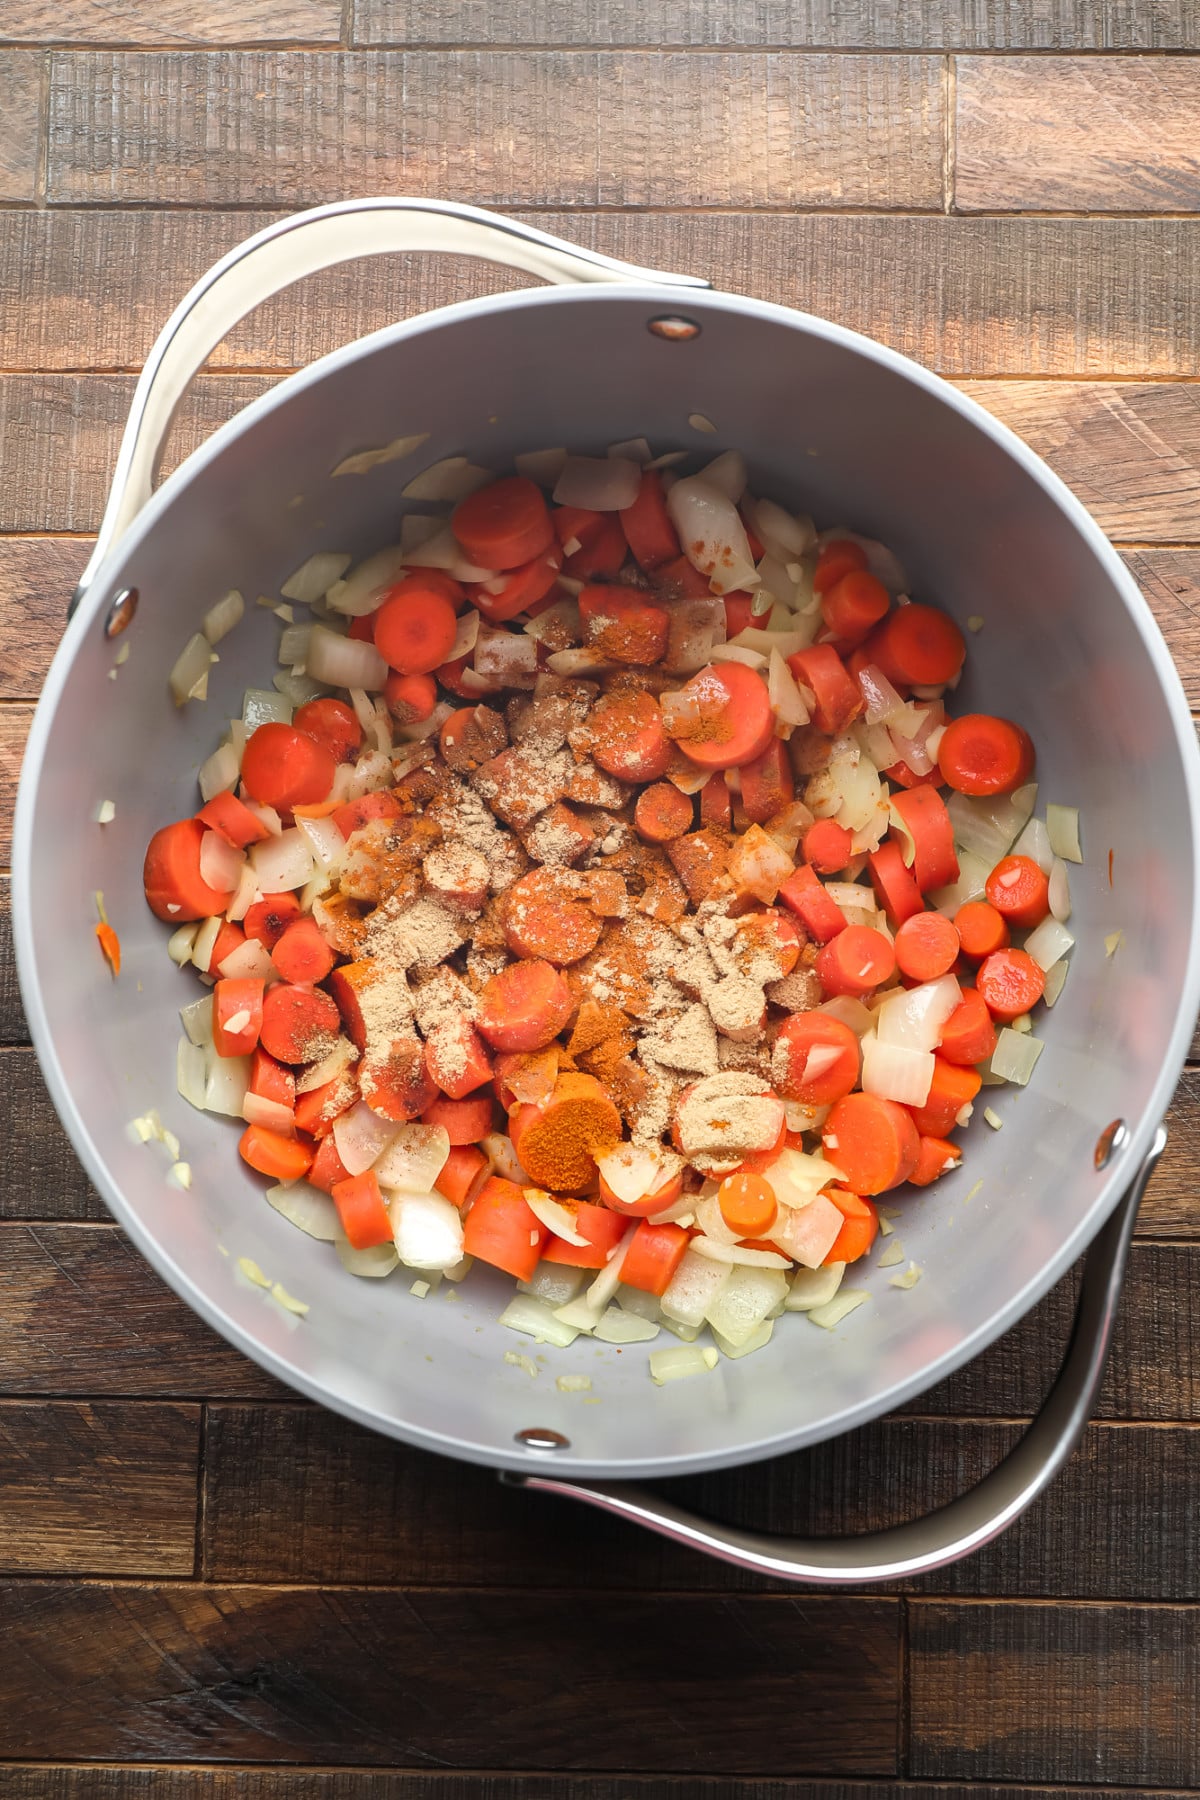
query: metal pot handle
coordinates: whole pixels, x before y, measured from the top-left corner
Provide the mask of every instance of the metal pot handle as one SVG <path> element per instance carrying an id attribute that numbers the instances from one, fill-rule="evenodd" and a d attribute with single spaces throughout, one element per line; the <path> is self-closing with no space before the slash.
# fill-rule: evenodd
<path id="1" fill-rule="evenodd" d="M 1160 1126 L 1133 1183 L 1088 1250 L 1072 1337 L 1059 1376 L 1039 1415 L 1009 1455 L 971 1491 L 922 1518 L 856 1538 L 800 1540 L 749 1532 L 708 1522 L 656 1494 L 627 1484 L 585 1484 L 525 1472 L 503 1474 L 505 1483 L 574 1498 L 733 1565 L 798 1584 L 857 1584 L 917 1576 L 958 1561 L 1001 1534 L 1046 1489 L 1072 1453 L 1090 1416 L 1104 1369 L 1137 1211 L 1149 1179 L 1166 1143 L 1166 1131 Z"/>
<path id="2" fill-rule="evenodd" d="M 79 604 L 103 558 L 150 498 L 161 455 L 176 411 L 191 382 L 215 347 L 246 314 L 275 294 L 304 277 L 348 260 L 384 253 L 430 251 L 467 255 L 524 271 L 554 283 L 648 283 L 687 290 L 706 289 L 711 284 L 700 278 L 641 268 L 568 243 L 516 221 L 466 205 L 411 197 L 379 197 L 336 203 L 296 214 L 250 237 L 214 265 L 181 302 L 159 336 L 139 378 L 118 455 L 112 487 L 93 552 L 74 595 L 72 610 Z"/>

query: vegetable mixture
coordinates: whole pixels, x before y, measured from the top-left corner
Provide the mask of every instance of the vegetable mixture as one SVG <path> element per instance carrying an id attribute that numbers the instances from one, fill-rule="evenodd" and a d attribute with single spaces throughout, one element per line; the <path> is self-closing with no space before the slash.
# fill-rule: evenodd
<path id="1" fill-rule="evenodd" d="M 168 949 L 212 990 L 184 1008 L 178 1085 L 193 1105 L 242 1118 L 241 1158 L 273 1184 L 268 1200 L 361 1275 L 410 1270 L 418 1293 L 483 1261 L 519 1283 L 503 1321 L 545 1343 L 650 1341 L 664 1326 L 689 1343 L 705 1328 L 730 1357 L 762 1347 L 785 1308 L 831 1326 L 865 1296 L 839 1286 L 877 1240 L 880 1198 L 954 1169 L 983 1083 L 1027 1082 L 1039 1053 L 1030 1014 L 1060 991 L 1071 941 L 1066 860 L 1079 860 L 1077 816 L 1067 807 L 1034 819 L 1034 744 L 1016 721 L 946 710 L 967 650 L 949 615 L 913 599 L 894 556 L 847 529 L 826 530 L 747 490 L 744 459 L 730 450 L 693 475 L 639 441 L 600 458 L 538 452 L 500 480 L 455 460 L 439 467 L 458 503 L 447 518 L 405 519 L 403 539 L 361 562 L 322 553 L 285 583 L 284 632 L 274 689 L 247 692 L 243 716 L 200 770 L 201 808 L 154 833 L 144 863 L 146 901 L 174 929 Z M 242 616 L 237 594 L 218 604 L 171 674 L 177 701 L 204 696 L 211 643 Z M 717 1352 L 703 1346 L 651 1357 L 657 1380 L 713 1364 Z"/>

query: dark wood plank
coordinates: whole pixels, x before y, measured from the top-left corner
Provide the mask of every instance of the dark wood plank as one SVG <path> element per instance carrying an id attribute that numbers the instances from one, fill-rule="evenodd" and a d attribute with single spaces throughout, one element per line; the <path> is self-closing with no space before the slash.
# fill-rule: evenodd
<path id="1" fill-rule="evenodd" d="M 1197 1191 L 1197 1169 L 1200 1164 L 1200 1070 L 1185 1069 L 1166 1119 L 1168 1131 L 1167 1147 L 1140 1209 L 1138 1228 L 1141 1235 L 1185 1239 L 1200 1238 L 1200 1195 Z"/>
<path id="2" fill-rule="evenodd" d="M 34 538 L 0 538 L 0 699 L 35 699 L 66 624 L 66 606 L 92 545 L 89 539 L 38 537 Z"/>
<path id="3" fill-rule="evenodd" d="M 0 1187 L 0 1219 L 49 1220 L 108 1220 L 110 1215 L 84 1172 L 54 1110 L 32 1049 L 0 1049 L 0 1133 L 6 1148 L 6 1179 Z"/>
<path id="4" fill-rule="evenodd" d="M 216 1335 L 172 1293 L 116 1227 L 94 1224 L 0 1225 L 0 1394 L 21 1395 L 188 1397 L 282 1397 L 286 1390 Z"/>
<path id="5" fill-rule="evenodd" d="M 16 973 L 12 941 L 10 899 L 11 883 L 8 875 L 0 875 L 0 1045 L 25 1044 L 29 1043 L 29 1033 L 23 1010 Z"/>
<path id="6" fill-rule="evenodd" d="M 202 46 L 277 43 L 338 43 L 341 29 L 341 7 L 337 0 L 288 0 L 281 5 L 269 0 L 160 0 L 151 10 L 133 0 L 106 0 L 102 7 L 93 0 L 67 0 L 59 5 L 50 0 L 6 0 L 0 31 L 0 42 L 95 45 L 105 44 L 155 46 L 182 44 Z"/>
<path id="7" fill-rule="evenodd" d="M 597 1515 L 583 1523 L 572 1505 L 497 1486 L 490 1471 L 457 1465 L 378 1437 L 322 1410 L 233 1405 L 210 1408 L 206 1446 L 204 1573 L 208 1579 L 542 1587 L 723 1590 L 775 1586 Z M 1194 1530 L 1194 1499 L 1200 1468 L 1200 1432 L 1193 1427 L 1157 1428 L 1095 1425 L 1050 1497 L 980 1555 L 917 1584 L 938 1593 L 1164 1598 L 1200 1597 L 1200 1546 Z M 807 1536 L 849 1535 L 880 1529 L 940 1506 L 984 1477 L 1020 1435 L 1020 1427 L 969 1422 L 890 1419 L 797 1455 L 699 1478 L 651 1484 L 702 1514 L 749 1529 Z M 1156 1517 L 1154 1532 L 1143 1529 L 1148 1506 Z"/>
<path id="8" fill-rule="evenodd" d="M 989 56 L 957 60 L 953 203 L 962 210 L 1136 212 L 1195 210 L 1200 202 L 1200 158 L 1196 124 L 1200 101 L 1200 70 L 1192 59 L 1044 57 L 1035 60 Z"/>
<path id="9" fill-rule="evenodd" d="M 1200 222 L 1173 219 L 1113 220 L 739 214 L 569 213 L 526 215 L 541 228 L 640 265 L 707 275 L 763 298 L 804 308 L 880 339 L 948 375 L 1200 375 Z M 255 212 L 73 210 L 0 214 L 0 368 L 38 370 L 137 367 L 173 304 L 218 256 L 280 215 Z M 302 283 L 255 313 L 213 357 L 214 367 L 292 368 L 391 321 L 451 301 L 527 284 L 526 277 L 458 258 L 411 256 L 367 259 Z"/>
<path id="10" fill-rule="evenodd" d="M 0 202 L 31 202 L 37 197 L 39 162 L 44 127 L 43 106 L 44 60 L 39 52 L 27 50 L 0 50 L 0 112 L 4 116 L 5 131 L 0 147 Z"/>
<path id="11" fill-rule="evenodd" d="M 31 706 L 22 703 L 0 704 L 0 866 L 7 866 L 11 851 L 12 835 L 12 816 L 20 768 L 33 711 Z"/>
<path id="12" fill-rule="evenodd" d="M 1167 383 L 1129 383 L 981 381 L 958 384 L 1025 439 L 1075 491 L 1110 536 L 1137 541 L 1194 542 L 1200 513 L 1200 408 L 1191 385 Z"/>
<path id="13" fill-rule="evenodd" d="M 433 1771 L 297 1770 L 274 1768 L 152 1767 L 118 1764 L 89 1767 L 8 1762 L 4 1769 L 6 1800 L 563 1800 L 566 1793 L 561 1776 L 526 1773 L 516 1776 Z M 893 1780 L 887 1782 L 654 1775 L 599 1776 L 571 1774 L 569 1800 L 1047 1800 L 1045 1790 L 1004 1786 L 926 1784 Z M 1104 1789 L 1072 1788 L 1070 1800 L 1107 1800 Z M 1125 1789 L 1121 1800 L 1155 1800 L 1148 1790 Z"/>
<path id="14" fill-rule="evenodd" d="M 318 56 L 286 52 L 52 55 L 47 193 L 52 203 L 302 204 L 354 194 L 418 192 L 498 204 L 649 206 L 665 204 L 930 208 L 942 207 L 942 70 L 936 58 L 700 54 L 367 52 Z"/>
<path id="15" fill-rule="evenodd" d="M 894 1773 L 899 1709 L 897 1603 L 829 1597 L 598 1597 L 581 1606 L 569 1598 L 523 1594 L 193 1587 L 105 1587 L 27 1582 L 0 1585 L 6 1654 L 0 1661 L 0 1755 L 6 1757 L 111 1758 L 268 1760 L 273 1763 L 433 1764 L 460 1769 L 598 1769 L 746 1774 Z M 668 1645 L 710 1646 L 708 1653 L 678 1659 Z M 599 1705 L 607 1726 L 594 1727 Z"/>
<path id="16" fill-rule="evenodd" d="M 944 1779 L 1125 1782 L 1170 1785 L 1192 1783 L 1196 1773 L 1195 1724 L 1200 1697 L 1200 1611 L 1194 1607 L 1031 1605 L 954 1606 L 916 1602 L 909 1607 L 911 1707 L 910 1761 L 913 1774 Z"/>
<path id="17" fill-rule="evenodd" d="M 200 1413 L 198 1406 L 137 1404 L 0 1403 L 0 1570 L 12 1574 L 96 1574 L 134 1576 L 186 1576 L 194 1572 Z"/>
<path id="18" fill-rule="evenodd" d="M 1166 639 L 1192 708 L 1200 710 L 1200 552 L 1193 550 L 1130 551 L 1124 552 L 1124 560 L 1140 586 Z"/>
<path id="19" fill-rule="evenodd" d="M 411 44 L 490 43 L 537 44 L 688 46 L 731 44 L 860 49 L 1183 49 L 1200 47 L 1200 32 L 1193 9 L 1183 0 L 1106 0 L 1093 6 L 1081 0 L 944 0 L 939 4 L 905 5 L 902 0 L 843 0 L 835 7 L 818 0 L 756 0 L 692 0 L 686 5 L 654 0 L 634 6 L 624 0 L 519 0 L 505 7 L 502 25 L 485 0 L 466 0 L 449 10 L 440 0 L 356 0 L 354 42 L 361 44 Z"/>

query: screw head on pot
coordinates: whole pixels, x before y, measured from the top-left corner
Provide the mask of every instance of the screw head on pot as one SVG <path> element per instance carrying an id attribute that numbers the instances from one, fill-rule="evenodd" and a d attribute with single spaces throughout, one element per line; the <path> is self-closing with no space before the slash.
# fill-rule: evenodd
<path id="1" fill-rule="evenodd" d="M 112 602 L 107 613 L 104 626 L 105 636 L 109 639 L 113 639 L 120 635 L 132 621 L 137 609 L 139 597 L 138 590 L 133 588 L 124 588 L 117 593 Z"/>
<path id="2" fill-rule="evenodd" d="M 1123 1119 L 1116 1119 L 1110 1123 L 1100 1135 L 1094 1151 L 1094 1161 L 1097 1171 L 1105 1168 L 1115 1154 L 1125 1148 L 1130 1138 L 1130 1132 Z"/>
<path id="3" fill-rule="evenodd" d="M 653 334 L 669 342 L 680 342 L 689 341 L 699 336 L 702 328 L 698 322 L 680 315 L 660 315 L 647 321 L 647 329 Z"/>
<path id="4" fill-rule="evenodd" d="M 553 1451 L 570 1447 L 570 1441 L 565 1435 L 551 1428 L 540 1428 L 534 1427 L 521 1430 L 514 1434 L 515 1441 L 532 1450 Z"/>

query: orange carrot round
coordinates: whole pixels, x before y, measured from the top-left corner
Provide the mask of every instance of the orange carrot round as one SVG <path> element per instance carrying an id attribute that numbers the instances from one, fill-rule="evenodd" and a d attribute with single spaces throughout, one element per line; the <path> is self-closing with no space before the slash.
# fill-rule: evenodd
<path id="1" fill-rule="evenodd" d="M 556 545 L 552 545 L 539 555 L 490 582 L 466 584 L 468 596 L 481 614 L 493 624 L 505 623 L 532 609 L 549 594 L 554 587 L 562 566 L 562 553 Z"/>
<path id="2" fill-rule="evenodd" d="M 683 691 L 693 697 L 699 708 L 699 719 L 681 729 L 676 740 L 685 757 L 701 768 L 720 770 L 743 766 L 763 754 L 774 736 L 774 719 L 766 684 L 756 670 L 738 662 L 715 663 L 690 679 Z"/>
<path id="3" fill-rule="evenodd" d="M 403 1034 L 382 1045 L 372 1042 L 359 1067 L 359 1078 L 363 1098 L 371 1109 L 380 1116 L 399 1123 L 409 1122 L 423 1116 L 437 1097 L 437 1090 L 427 1070 L 422 1042 L 414 1034 Z"/>
<path id="4" fill-rule="evenodd" d="M 495 1115 L 495 1101 L 490 1091 L 454 1100 L 440 1093 L 420 1114 L 422 1123 L 447 1129 L 452 1147 L 475 1145 L 491 1131 Z"/>
<path id="5" fill-rule="evenodd" d="M 993 953 L 980 965 L 976 979 L 977 988 L 993 1018 L 1004 1024 L 1011 1024 L 1013 1020 L 1027 1012 L 1041 999 L 1045 986 L 1045 974 L 1038 964 L 1024 951 L 1010 948 Z"/>
<path id="6" fill-rule="evenodd" d="M 213 991 L 212 1026 L 214 1048 L 221 1057 L 249 1055 L 258 1043 L 263 1016 L 264 983 L 261 978 L 226 978 L 216 981 Z"/>
<path id="7" fill-rule="evenodd" d="M 851 539 L 834 539 L 826 543 L 819 552 L 814 578 L 814 588 L 817 594 L 823 596 L 850 572 L 867 569 L 867 556 L 861 546 Z"/>
<path id="8" fill-rule="evenodd" d="M 895 970 L 896 962 L 893 946 L 881 932 L 862 926 L 848 926 L 819 951 L 815 967 L 827 996 L 849 995 L 859 997 L 872 991 L 890 979 Z"/>
<path id="9" fill-rule="evenodd" d="M 263 1003 L 263 1015 L 260 1039 L 265 1049 L 281 1063 L 295 1064 L 316 1060 L 328 1052 L 340 1026 L 338 1010 L 333 1000 L 322 990 L 281 983 L 267 990 Z"/>
<path id="10" fill-rule="evenodd" d="M 455 642 L 457 622 L 453 603 L 422 574 L 411 574 L 392 587 L 374 617 L 374 642 L 381 655 L 391 668 L 403 675 L 417 675 L 431 672 L 444 664 Z"/>
<path id="11" fill-rule="evenodd" d="M 481 567 L 501 571 L 517 568 L 551 547 L 554 537 L 549 511 L 540 489 L 532 480 L 515 475 L 491 483 L 460 501 L 451 518 L 451 529 L 468 557 Z"/>
<path id="12" fill-rule="evenodd" d="M 719 1186 L 716 1197 L 723 1220 L 728 1228 L 742 1238 L 759 1238 L 767 1236 L 776 1219 L 778 1206 L 774 1189 L 761 1174 L 739 1172 L 726 1177 Z"/>
<path id="13" fill-rule="evenodd" d="M 332 1196 L 346 1237 L 353 1248 L 360 1250 L 391 1242 L 393 1237 L 391 1222 L 382 1195 L 377 1177 L 369 1170 L 362 1174 L 339 1181 L 332 1187 Z"/>
<path id="14" fill-rule="evenodd" d="M 661 782 L 643 789 L 636 803 L 634 820 L 637 833 L 647 842 L 657 844 L 667 843 L 691 829 L 693 822 L 693 804 L 691 798 L 683 793 L 670 782 Z"/>
<path id="15" fill-rule="evenodd" d="M 941 685 L 950 681 L 959 673 L 965 660 L 966 648 L 962 633 L 949 615 L 934 607 L 914 603 L 894 609 L 871 637 L 873 660 L 893 684 L 904 687 Z"/>
<path id="16" fill-rule="evenodd" d="M 954 1064 L 940 1054 L 935 1054 L 933 1075 L 929 1094 L 924 1106 L 908 1108 L 920 1135 L 944 1137 L 956 1128 L 959 1114 L 965 1106 L 972 1104 L 981 1087 L 981 1077 L 975 1069 Z"/>
<path id="17" fill-rule="evenodd" d="M 434 1188 L 453 1203 L 461 1211 L 482 1173 L 488 1166 L 487 1159 L 483 1152 L 475 1146 L 451 1146 L 447 1161 L 434 1183 Z"/>
<path id="18" fill-rule="evenodd" d="M 552 1042 L 565 1025 L 573 1009 L 572 995 L 563 976 L 546 960 L 515 962 L 489 979 L 481 993 L 477 1027 L 494 1049 L 532 1052 Z"/>
<path id="19" fill-rule="evenodd" d="M 920 1138 L 920 1150 L 917 1165 L 908 1178 L 910 1183 L 915 1186 L 929 1185 L 958 1164 L 962 1158 L 961 1146 L 943 1139 L 926 1135 Z"/>
<path id="20" fill-rule="evenodd" d="M 576 1235 L 587 1239 L 584 1245 L 575 1245 L 551 1234 L 543 1249 L 543 1261 L 595 1270 L 603 1268 L 615 1250 L 626 1230 L 626 1222 L 606 1207 L 583 1201 L 568 1204 Z"/>
<path id="21" fill-rule="evenodd" d="M 464 1252 L 499 1268 L 519 1280 L 528 1280 L 536 1268 L 548 1232 L 530 1208 L 519 1185 L 500 1177 L 491 1176 L 483 1185 L 466 1215 L 464 1226 Z"/>
<path id="22" fill-rule="evenodd" d="M 920 913 L 924 907 L 922 895 L 912 871 L 905 865 L 900 845 L 889 838 L 868 856 L 868 867 L 873 889 L 892 927 L 897 928 L 908 918 Z"/>
<path id="23" fill-rule="evenodd" d="M 265 823 L 231 792 L 226 791 L 215 796 L 200 809 L 195 817 L 207 826 L 219 832 L 234 848 L 243 849 L 253 843 L 265 840 L 271 834 Z"/>
<path id="24" fill-rule="evenodd" d="M 642 475 L 637 497 L 631 506 L 621 511 L 618 516 L 627 543 L 640 567 L 647 572 L 655 570 L 680 556 L 679 538 L 668 514 L 661 476 L 657 470 L 645 470 Z"/>
<path id="25" fill-rule="evenodd" d="M 846 572 L 833 586 L 826 586 L 821 593 L 821 610 L 826 627 L 838 644 L 848 648 L 859 644 L 888 613 L 891 601 L 888 591 L 878 579 L 864 569 Z"/>
<path id="26" fill-rule="evenodd" d="M 952 921 L 936 911 L 924 911 L 905 920 L 896 932 L 894 945 L 896 962 L 901 974 L 918 983 L 934 981 L 954 967 L 960 952 L 959 935 Z"/>
<path id="27" fill-rule="evenodd" d="M 919 1151 L 918 1131 L 909 1112 L 896 1102 L 860 1092 L 846 1095 L 833 1106 L 821 1134 L 828 1159 L 846 1180 L 852 1191 L 862 1195 L 873 1195 L 890 1190 L 906 1180 L 917 1162 Z"/>
<path id="28" fill-rule="evenodd" d="M 1047 876 L 1033 859 L 1024 855 L 1008 855 L 994 867 L 985 884 L 988 901 L 1010 926 L 1030 928 L 1040 923 L 1049 914 L 1049 886 Z"/>
<path id="29" fill-rule="evenodd" d="M 204 881 L 200 872 L 200 847 L 207 827 L 197 819 L 191 818 L 170 823 L 152 835 L 144 860 L 143 879 L 147 903 L 157 917 L 175 925 L 223 913 L 232 898 L 232 892 L 215 890 Z"/>
<path id="30" fill-rule="evenodd" d="M 938 1052 L 946 1061 L 965 1066 L 973 1066 L 988 1059 L 996 1048 L 997 1035 L 992 1017 L 982 996 L 974 989 L 964 989 L 961 1001 L 943 1025 Z"/>
<path id="31" fill-rule="evenodd" d="M 510 1116 L 509 1129 L 516 1155 L 534 1183 L 553 1192 L 578 1193 L 596 1184 L 596 1162 L 615 1148 L 621 1137 L 621 1117 L 599 1080 L 587 1074 L 570 1072 L 560 1075 L 548 1100 L 538 1105 L 518 1105 Z"/>
<path id="32" fill-rule="evenodd" d="M 830 1105 L 852 1090 L 860 1077 L 860 1042 L 850 1027 L 830 1014 L 815 1010 L 788 1016 L 779 1028 L 772 1054 L 771 1069 L 775 1089 L 785 1097 L 812 1106 Z"/>
<path id="33" fill-rule="evenodd" d="M 953 789 L 966 795 L 982 797 L 1008 793 L 1029 779 L 1035 761 L 1032 741 L 1022 728 L 1005 719 L 983 714 L 969 714 L 950 721 L 938 745 L 938 766 L 942 779 Z"/>
<path id="34" fill-rule="evenodd" d="M 293 715 L 293 728 L 326 747 L 337 762 L 353 762 L 363 742 L 363 729 L 352 707 L 342 700 L 328 696 L 316 698 L 301 705 Z"/>
<path id="35" fill-rule="evenodd" d="M 256 1171 L 277 1181 L 291 1182 L 303 1178 L 308 1171 L 313 1160 L 312 1147 L 297 1138 L 285 1136 L 261 1126 L 249 1125 L 242 1135 L 238 1145 L 240 1156 Z"/>
<path id="36" fill-rule="evenodd" d="M 670 624 L 670 613 L 638 591 L 611 585 L 586 585 L 577 598 L 588 644 L 602 657 L 621 665 L 648 666 L 660 662 L 666 653 Z"/>
<path id="37" fill-rule="evenodd" d="M 1010 940 L 1008 926 L 1001 914 L 987 901 L 970 901 L 959 908 L 955 915 L 954 922 L 959 934 L 963 953 L 974 961 L 980 960 L 994 951 L 1006 947 Z"/>
<path id="38" fill-rule="evenodd" d="M 958 878 L 959 866 L 954 845 L 953 828 L 945 803 L 935 787 L 924 783 L 893 796 L 892 805 L 906 826 L 914 846 L 913 877 L 922 894 L 949 884 Z"/>
<path id="39" fill-rule="evenodd" d="M 335 957 L 312 917 L 307 915 L 296 919 L 284 929 L 272 952 L 272 960 L 283 981 L 294 984 L 313 984 L 324 979 L 333 967 Z"/>
<path id="40" fill-rule="evenodd" d="M 401 674 L 393 669 L 384 685 L 384 699 L 392 718 L 401 726 L 425 721 L 431 716 L 437 703 L 437 686 L 432 674 L 425 672 L 414 674 Z"/>
<path id="41" fill-rule="evenodd" d="M 621 1267 L 621 1279 L 624 1284 L 661 1297 L 666 1290 L 686 1251 L 689 1239 L 686 1231 L 672 1223 L 654 1226 L 646 1219 L 638 1225 Z"/>
<path id="42" fill-rule="evenodd" d="M 831 644 L 818 644 L 787 657 L 788 666 L 801 684 L 812 692 L 815 698 L 813 721 L 818 730 L 828 735 L 839 735 L 864 709 L 865 703 L 859 686 L 851 676 L 836 649 Z"/>
<path id="43" fill-rule="evenodd" d="M 825 1264 L 856 1261 L 866 1254 L 878 1234 L 878 1212 L 870 1201 L 856 1194 L 834 1187 L 825 1190 L 825 1196 L 842 1212 L 844 1224 L 824 1260 Z"/>
<path id="44" fill-rule="evenodd" d="M 776 735 L 761 754 L 740 767 L 742 810 L 749 822 L 764 824 L 791 802 L 794 796 L 794 775 L 786 744 Z"/>
<path id="45" fill-rule="evenodd" d="M 337 764 L 329 748 L 291 726 L 278 722 L 267 722 L 257 727 L 246 743 L 242 761 L 242 781 L 252 800 L 288 812 L 293 806 L 313 804 L 327 799 L 334 781 Z"/>
<path id="46" fill-rule="evenodd" d="M 632 782 L 652 782 L 664 775 L 673 758 L 673 746 L 667 735 L 661 709 L 650 693 L 638 692 L 602 696 L 593 709 L 589 724 L 592 757 L 599 767 L 616 778 Z"/>
<path id="47" fill-rule="evenodd" d="M 803 840 L 802 848 L 805 861 L 819 875 L 832 875 L 845 868 L 851 858 L 853 841 L 851 833 L 834 819 L 818 820 L 807 831 Z"/>
<path id="48" fill-rule="evenodd" d="M 297 896 L 290 891 L 277 894 L 265 895 L 248 909 L 242 922 L 245 935 L 263 944 L 269 950 L 273 950 L 289 925 L 300 917 L 301 909 Z"/>

